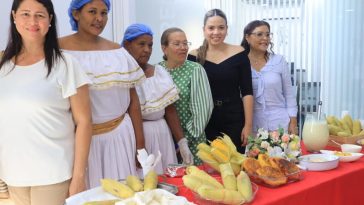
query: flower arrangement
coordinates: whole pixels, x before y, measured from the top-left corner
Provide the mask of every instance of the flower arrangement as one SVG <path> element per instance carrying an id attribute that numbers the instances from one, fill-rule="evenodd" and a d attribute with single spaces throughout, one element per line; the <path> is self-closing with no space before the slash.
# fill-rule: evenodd
<path id="1" fill-rule="evenodd" d="M 246 148 L 246 152 L 247 156 L 256 158 L 260 153 L 266 153 L 270 156 L 275 157 L 281 157 L 290 160 L 296 161 L 301 154 L 300 140 L 299 136 L 293 134 L 289 135 L 290 134 L 285 133 L 283 128 L 270 132 L 261 128 L 259 128 L 256 137 L 250 135 L 248 139 L 248 144 Z"/>

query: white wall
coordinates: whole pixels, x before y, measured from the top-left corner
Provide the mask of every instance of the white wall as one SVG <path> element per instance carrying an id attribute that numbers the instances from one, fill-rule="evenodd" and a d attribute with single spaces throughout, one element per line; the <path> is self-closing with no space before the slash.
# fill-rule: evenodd
<path id="1" fill-rule="evenodd" d="M 58 23 L 57 21 L 58 26 L 57 27 L 58 35 L 61 36 L 67 35 L 73 33 L 73 32 L 69 23 L 69 18 L 67 12 L 71 0 L 53 0 L 53 3 L 55 10 L 57 18 Z M 0 20 L 1 29 L 0 30 L 0 50 L 4 50 L 6 46 L 8 38 L 10 12 L 12 3 L 14 1 L 10 0 L 1 0 L 1 2 L 0 13 L 3 14 Z M 102 34 L 102 36 L 108 39 L 112 40 L 113 35 L 112 30 L 112 10 L 109 16 L 109 21 Z"/>

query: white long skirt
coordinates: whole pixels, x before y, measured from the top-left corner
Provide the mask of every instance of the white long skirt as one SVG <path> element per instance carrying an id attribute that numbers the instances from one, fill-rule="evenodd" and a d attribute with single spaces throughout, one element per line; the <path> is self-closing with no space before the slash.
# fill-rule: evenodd
<path id="1" fill-rule="evenodd" d="M 121 179 L 125 179 L 129 175 L 137 175 L 135 162 L 136 156 L 136 149 L 135 134 L 130 116 L 126 112 L 124 119 L 118 127 L 107 133 L 99 135 L 93 135 L 91 143 L 88 161 L 88 188 L 92 188 L 100 186 L 100 179 L 109 178 L 118 180 Z"/>
<path id="2" fill-rule="evenodd" d="M 163 174 L 168 165 L 172 163 L 177 163 L 177 159 L 176 155 L 175 146 L 173 141 L 171 132 L 165 119 L 161 117 L 161 119 L 149 121 L 143 121 L 143 128 L 145 140 L 145 145 L 146 149 L 149 154 L 153 153 L 156 157 L 158 155 L 158 151 L 160 151 L 162 156 L 160 161 L 157 165 L 154 170 L 159 174 Z"/>

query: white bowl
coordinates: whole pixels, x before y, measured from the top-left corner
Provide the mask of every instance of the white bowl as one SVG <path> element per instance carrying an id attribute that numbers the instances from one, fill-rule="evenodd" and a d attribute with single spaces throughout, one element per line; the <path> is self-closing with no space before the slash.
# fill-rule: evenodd
<path id="1" fill-rule="evenodd" d="M 341 147 L 342 152 L 358 153 L 360 153 L 362 149 L 362 146 L 351 144 L 342 144 Z"/>
<path id="2" fill-rule="evenodd" d="M 339 162 L 339 157 L 332 154 L 310 154 L 308 155 L 304 155 L 298 158 L 299 160 L 299 165 L 304 169 L 310 171 L 323 171 L 333 169 L 337 167 Z"/>
<path id="3" fill-rule="evenodd" d="M 345 153 L 350 155 L 346 156 L 341 156 L 336 154 L 339 154 L 335 151 L 329 150 L 320 150 L 321 153 L 326 154 L 330 154 L 336 156 L 340 157 L 339 158 L 339 161 L 342 162 L 350 162 L 355 161 L 361 158 L 364 154 L 360 153 L 345 152 Z"/>

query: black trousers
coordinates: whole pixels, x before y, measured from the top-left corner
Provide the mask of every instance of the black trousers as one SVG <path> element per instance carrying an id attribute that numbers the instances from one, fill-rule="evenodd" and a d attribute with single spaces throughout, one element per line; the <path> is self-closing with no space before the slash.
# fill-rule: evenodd
<path id="1" fill-rule="evenodd" d="M 231 101 L 227 103 L 222 102 L 216 103 L 213 110 L 212 115 L 207 126 L 205 130 L 206 135 L 208 140 L 211 141 L 222 135 L 221 132 L 225 133 L 230 137 L 240 153 L 245 153 L 245 147 L 241 146 L 242 142 L 241 141 L 241 133 L 245 122 L 243 109 L 243 105 L 241 99 L 237 99 L 236 101 Z"/>

